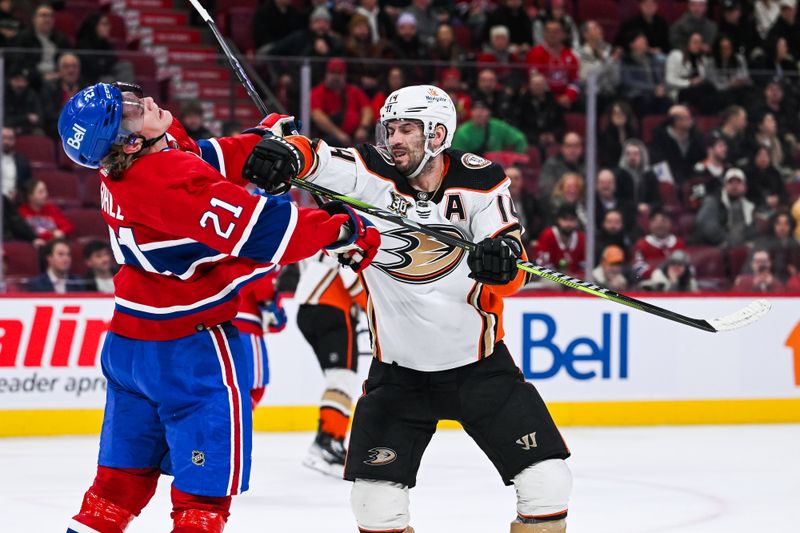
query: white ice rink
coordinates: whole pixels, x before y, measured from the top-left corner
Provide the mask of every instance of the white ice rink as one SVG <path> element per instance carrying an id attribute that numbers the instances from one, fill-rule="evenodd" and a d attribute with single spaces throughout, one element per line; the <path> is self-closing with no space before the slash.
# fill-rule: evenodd
<path id="1" fill-rule="evenodd" d="M 575 480 L 568 531 L 574 533 L 800 533 L 800 425 L 766 425 L 633 428 L 566 428 L 563 432 L 574 455 L 569 461 Z M 255 435 L 251 491 L 235 499 L 226 533 L 285 533 L 356 532 L 348 503 L 350 484 L 307 470 L 299 464 L 313 435 L 305 433 Z M 64 533 L 67 520 L 79 507 L 82 494 L 92 480 L 98 443 L 95 437 L 0 439 L 0 530 L 4 533 Z M 508 522 L 514 517 L 514 490 L 503 486 L 492 466 L 467 436 L 459 431 L 443 431 L 436 434 L 423 460 L 417 488 L 412 491 L 411 504 L 412 524 L 419 533 L 508 533 Z M 169 478 L 162 478 L 156 497 L 127 531 L 156 533 L 169 532 Z"/>

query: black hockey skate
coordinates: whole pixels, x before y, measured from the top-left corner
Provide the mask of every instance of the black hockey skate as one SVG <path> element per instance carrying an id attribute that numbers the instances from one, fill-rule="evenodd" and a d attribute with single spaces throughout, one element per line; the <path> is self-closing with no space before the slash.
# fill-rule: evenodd
<path id="1" fill-rule="evenodd" d="M 330 434 L 319 430 L 303 462 L 305 466 L 335 477 L 342 478 L 343 474 L 346 453 L 344 445 L 344 439 L 336 439 Z"/>

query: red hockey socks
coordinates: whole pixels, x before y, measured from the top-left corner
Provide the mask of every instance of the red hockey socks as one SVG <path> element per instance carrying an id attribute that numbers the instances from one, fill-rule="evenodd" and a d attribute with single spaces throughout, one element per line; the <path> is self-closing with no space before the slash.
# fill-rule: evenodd
<path id="1" fill-rule="evenodd" d="M 100 533 L 122 533 L 132 519 L 138 515 L 154 494 L 160 472 L 158 468 L 140 469 L 121 469 L 98 466 L 96 477 L 91 487 L 85 494 L 79 514 L 73 517 L 73 521 L 80 525 L 87 526 L 93 531 Z"/>
<path id="2" fill-rule="evenodd" d="M 265 387 L 258 387 L 260 388 L 251 389 L 250 393 L 252 402 L 252 409 L 255 410 L 255 409 L 262 399 L 264 395 L 265 391 Z"/>
<path id="3" fill-rule="evenodd" d="M 172 517 L 174 524 L 173 533 L 221 533 L 229 516 L 229 510 L 231 503 L 231 497 L 212 497 L 192 495 L 179 490 L 173 486 L 171 492 L 173 507 Z"/>

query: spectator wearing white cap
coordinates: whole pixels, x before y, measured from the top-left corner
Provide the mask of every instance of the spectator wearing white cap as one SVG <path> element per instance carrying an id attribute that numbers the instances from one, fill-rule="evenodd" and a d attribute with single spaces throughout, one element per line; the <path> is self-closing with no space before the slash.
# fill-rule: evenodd
<path id="1" fill-rule="evenodd" d="M 533 44 L 533 23 L 527 12 L 522 0 L 503 0 L 498 7 L 488 14 L 484 31 L 483 42 L 487 41 L 490 37 L 489 33 L 491 29 L 496 26 L 504 26 L 509 29 L 509 38 L 513 52 L 519 52 L 523 54 L 527 52 Z"/>
<path id="2" fill-rule="evenodd" d="M 722 189 L 718 194 L 706 196 L 698 213 L 695 225 L 695 234 L 697 241 L 703 244 L 714 245 L 737 246 L 752 240 L 755 235 L 754 215 L 755 205 L 745 195 L 747 190 L 745 173 L 738 168 L 732 167 L 725 172 Z"/>
<path id="3" fill-rule="evenodd" d="M 690 0 L 687 11 L 670 27 L 670 42 L 673 49 L 679 49 L 684 47 L 692 33 L 699 33 L 702 35 L 706 53 L 710 50 L 710 43 L 714 42 L 716 38 L 718 29 L 716 23 L 707 18 L 707 0 Z"/>
<path id="4" fill-rule="evenodd" d="M 495 26 L 490 31 L 490 41 L 484 45 L 483 51 L 476 57 L 477 63 L 489 63 L 493 64 L 490 68 L 494 73 L 501 86 L 509 90 L 518 88 L 524 81 L 527 74 L 527 69 L 522 68 L 521 57 L 511 50 L 510 43 L 510 32 L 506 26 Z"/>
<path id="5" fill-rule="evenodd" d="M 398 18 L 396 24 L 396 34 L 391 43 L 389 52 L 392 57 L 403 62 L 399 65 L 405 70 L 407 84 L 416 84 L 429 83 L 433 78 L 433 73 L 430 67 L 419 63 L 429 60 L 429 48 L 426 43 L 421 40 L 418 33 L 417 20 L 414 14 L 410 12 L 404 12 Z"/>
<path id="6" fill-rule="evenodd" d="M 432 46 L 439 23 L 431 8 L 432 0 L 412 0 L 410 6 L 405 10 L 403 14 L 408 13 L 415 17 L 417 34 L 422 42 L 428 46 Z"/>

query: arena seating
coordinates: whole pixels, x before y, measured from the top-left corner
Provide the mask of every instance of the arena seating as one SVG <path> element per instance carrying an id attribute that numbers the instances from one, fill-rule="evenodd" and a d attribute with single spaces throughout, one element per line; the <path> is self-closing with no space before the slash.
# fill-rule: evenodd
<path id="1" fill-rule="evenodd" d="M 65 209 L 64 214 L 76 226 L 73 235 L 74 238 L 88 237 L 96 238 L 100 240 L 108 241 L 108 229 L 101 212 L 95 208 L 80 208 Z"/>
<path id="2" fill-rule="evenodd" d="M 32 135 L 19 135 L 16 139 L 16 151 L 25 156 L 30 160 L 33 168 L 56 168 L 56 145 L 54 140 L 47 136 L 34 134 Z"/>
<path id="3" fill-rule="evenodd" d="M 75 0 L 56 13 L 56 27 L 72 37 L 88 14 L 102 10 L 109 15 L 112 26 L 112 39 L 120 59 L 132 63 L 137 83 L 177 116 L 186 100 L 195 99 L 201 101 L 206 119 L 215 126 L 232 117 L 244 125 L 261 118 L 243 88 L 235 81 L 204 26 L 187 5 L 169 0 Z M 83 262 L 80 252 L 88 238 L 108 239 L 100 211 L 100 179 L 96 171 L 84 169 L 72 163 L 50 137 L 43 135 L 17 135 L 17 151 L 31 159 L 34 177 L 47 183 L 52 202 L 63 208 L 76 227 L 73 249 L 76 270 L 81 271 Z M 745 267 L 751 249 L 746 247 L 726 249 L 690 245 L 689 254 L 702 287 L 709 289 L 729 288 L 734 277 Z M 217 0 L 214 6 L 208 5 L 221 29 L 244 54 L 253 53 L 252 18 L 259 4 L 259 0 Z M 566 0 L 565 7 L 577 24 L 592 18 L 604 27 L 606 40 L 613 41 L 619 22 L 636 13 L 638 0 Z M 535 191 L 540 170 L 544 160 L 559 153 L 559 144 L 553 144 L 543 148 L 532 146 L 523 155 L 502 151 L 483 155 L 505 166 L 517 164 L 522 171 L 526 190 Z M 697 213 L 681 201 L 688 195 L 670 183 L 661 182 L 659 188 L 664 208 L 673 219 L 675 232 L 690 242 Z M 15 256 L 8 269 L 11 276 L 27 276 L 38 273 L 39 266 L 35 251 L 29 243 L 7 243 L 6 258 L 11 250 Z M 472 54 L 482 51 L 480 33 L 461 19 L 452 24 L 456 40 L 463 49 Z M 586 118 L 581 106 L 564 113 L 566 130 L 586 136 Z M 665 121 L 665 114 L 640 116 L 640 137 L 650 147 L 654 130 Z M 661 0 L 658 11 L 671 23 L 687 10 L 688 0 Z M 691 108 L 698 133 L 704 134 L 719 126 L 721 121 L 718 115 L 704 115 Z M 786 187 L 791 203 L 800 199 L 800 181 L 787 179 Z M 471 89 L 471 69 L 465 66 L 462 70 L 466 89 Z M 786 156 L 796 167 L 800 167 L 799 150 Z M 600 114 L 597 131 L 602 131 L 608 121 L 606 114 Z M 293 0 L 297 7 L 307 11 L 308 4 L 304 0 Z M 647 225 L 646 217 L 638 217 L 639 230 L 644 231 Z M 541 6 L 543 0 L 531 0 Z"/>
<path id="4" fill-rule="evenodd" d="M 38 275 L 40 271 L 39 264 L 39 257 L 37 251 L 30 243 L 22 241 L 5 241 L 3 244 L 3 249 L 5 264 L 5 275 L 22 278 L 26 278 Z"/>
<path id="5" fill-rule="evenodd" d="M 34 172 L 33 177 L 44 182 L 47 187 L 50 201 L 62 208 L 78 207 L 81 201 L 79 177 L 75 174 L 76 173 L 62 170 L 41 169 Z"/>

